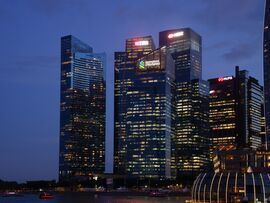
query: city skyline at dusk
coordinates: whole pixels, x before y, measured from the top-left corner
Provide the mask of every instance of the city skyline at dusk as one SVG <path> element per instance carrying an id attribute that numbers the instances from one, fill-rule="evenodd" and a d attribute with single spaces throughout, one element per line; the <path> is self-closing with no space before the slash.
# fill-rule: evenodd
<path id="1" fill-rule="evenodd" d="M 140 1 L 127 3 L 120 1 L 113 2 L 105 1 L 62 1 L 16 1 L 12 2 L 3 0 L 0 10 L 2 29 L 0 41 L 2 45 L 0 67 L 2 75 L 0 83 L 3 90 L 1 99 L 2 109 L 0 116 L 1 127 L 0 158 L 0 179 L 19 181 L 45 179 L 58 179 L 59 132 L 60 74 L 60 40 L 63 35 L 74 35 L 93 48 L 94 53 L 105 52 L 107 56 L 106 67 L 107 114 L 107 144 L 113 141 L 113 106 L 112 102 L 114 93 L 113 91 L 114 53 L 124 49 L 123 41 L 129 38 L 152 35 L 155 43 L 158 44 L 158 32 L 165 30 L 190 27 L 202 36 L 202 72 L 204 80 L 224 76 L 230 76 L 234 74 L 234 67 L 239 65 L 243 69 L 248 70 L 251 76 L 259 80 L 262 86 L 263 58 L 262 54 L 264 1 L 243 0 L 233 1 L 194 0 L 187 2 L 183 0 L 156 1 L 152 0 L 146 2 Z M 112 159 L 113 148 L 108 146 L 106 161 L 108 172 L 112 170 Z"/>

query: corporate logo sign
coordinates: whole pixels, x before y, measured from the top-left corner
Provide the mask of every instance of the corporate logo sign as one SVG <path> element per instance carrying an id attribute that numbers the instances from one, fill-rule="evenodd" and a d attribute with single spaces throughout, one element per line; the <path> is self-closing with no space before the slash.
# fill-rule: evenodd
<path id="1" fill-rule="evenodd" d="M 140 61 L 139 64 L 139 69 L 141 70 L 145 70 L 145 61 Z"/>
<path id="2" fill-rule="evenodd" d="M 149 45 L 149 41 L 147 40 L 144 40 L 140 41 L 135 41 L 134 45 L 137 46 L 145 46 Z"/>
<path id="3" fill-rule="evenodd" d="M 218 82 L 222 82 L 230 80 L 234 79 L 233 78 L 232 76 L 227 76 L 229 77 L 222 77 L 218 78 Z"/>
<path id="4" fill-rule="evenodd" d="M 141 70 L 155 69 L 157 66 L 159 69 L 160 65 L 160 60 L 152 60 L 148 61 L 143 60 L 139 61 L 138 66 L 138 68 Z"/>
<path id="5" fill-rule="evenodd" d="M 177 38 L 183 36 L 184 34 L 184 32 L 182 31 L 180 32 L 170 33 L 168 36 L 169 39 Z"/>

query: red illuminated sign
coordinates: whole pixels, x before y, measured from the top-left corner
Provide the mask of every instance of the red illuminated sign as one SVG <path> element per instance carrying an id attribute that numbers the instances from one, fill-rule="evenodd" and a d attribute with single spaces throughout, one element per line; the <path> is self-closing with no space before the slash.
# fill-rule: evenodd
<path id="1" fill-rule="evenodd" d="M 221 82 L 231 80 L 234 78 L 230 76 L 228 77 L 222 77 L 218 78 L 218 82 Z"/>

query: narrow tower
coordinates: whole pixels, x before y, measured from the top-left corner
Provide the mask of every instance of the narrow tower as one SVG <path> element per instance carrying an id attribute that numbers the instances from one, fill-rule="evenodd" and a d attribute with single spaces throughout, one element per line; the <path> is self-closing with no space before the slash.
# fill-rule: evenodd
<path id="1" fill-rule="evenodd" d="M 264 29 L 263 49 L 264 59 L 264 84 L 265 104 L 265 110 L 266 128 L 266 132 L 265 145 L 267 148 L 267 144 L 269 140 L 270 130 L 270 0 L 266 0 L 265 7 Z"/>
<path id="2" fill-rule="evenodd" d="M 104 172 L 104 157 L 105 149 L 104 145 L 105 139 L 105 92 L 103 72 L 105 61 L 105 54 L 94 54 L 92 48 L 73 36 L 69 35 L 61 38 L 61 93 L 60 116 L 60 144 L 59 167 L 59 182 L 69 182 L 75 180 L 82 180 L 87 179 L 94 174 L 97 175 Z"/>

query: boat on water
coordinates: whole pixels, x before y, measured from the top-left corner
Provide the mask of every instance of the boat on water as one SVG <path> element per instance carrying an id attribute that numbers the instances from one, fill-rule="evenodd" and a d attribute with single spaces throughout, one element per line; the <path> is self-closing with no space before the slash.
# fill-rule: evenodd
<path id="1" fill-rule="evenodd" d="M 51 193 L 45 192 L 44 192 L 40 194 L 39 197 L 39 198 L 44 200 L 53 199 L 54 197 Z"/>
<path id="2" fill-rule="evenodd" d="M 23 195 L 15 191 L 9 191 L 5 192 L 2 196 L 3 197 L 18 197 L 23 196 Z"/>
<path id="3" fill-rule="evenodd" d="M 169 195 L 165 192 L 161 191 L 151 191 L 149 194 L 150 197 L 166 197 Z"/>

